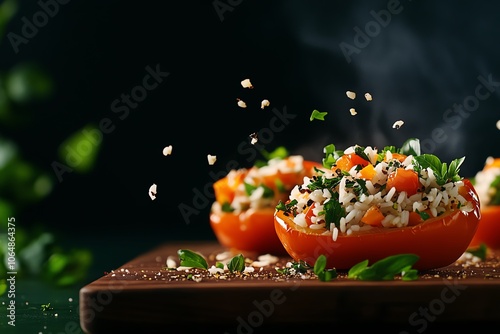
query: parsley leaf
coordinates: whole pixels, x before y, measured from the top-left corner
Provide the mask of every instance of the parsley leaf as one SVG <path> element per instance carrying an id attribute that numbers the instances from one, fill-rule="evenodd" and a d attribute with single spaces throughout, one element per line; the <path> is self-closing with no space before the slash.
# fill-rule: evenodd
<path id="1" fill-rule="evenodd" d="M 340 225 L 340 219 L 346 215 L 345 209 L 338 201 L 339 196 L 337 192 L 332 195 L 332 200 L 328 201 L 329 202 L 324 203 L 325 218 L 325 228 L 329 230 L 332 223 L 337 227 L 341 226 Z"/>
<path id="2" fill-rule="evenodd" d="M 340 150 L 336 150 L 336 148 L 334 144 L 330 144 L 326 146 L 325 146 L 323 150 L 325 154 L 325 158 L 322 159 L 323 168 L 324 167 L 330 169 L 335 163 L 338 159 L 343 153 L 344 152 Z"/>
<path id="3" fill-rule="evenodd" d="M 299 202 L 295 199 L 288 203 L 284 203 L 280 200 L 276 206 L 276 210 L 281 211 L 286 211 L 284 212 L 290 211 L 292 207 L 298 203 Z"/>
<path id="4" fill-rule="evenodd" d="M 244 258 L 242 254 L 239 254 L 231 259 L 227 264 L 228 269 L 231 273 L 236 272 L 240 272 L 244 271 L 245 267 L 245 265 Z"/>
<path id="5" fill-rule="evenodd" d="M 324 116 L 325 116 L 329 113 L 325 112 L 320 112 L 317 110 L 313 110 L 313 111 L 310 117 L 310 121 L 317 120 L 324 120 Z"/>
<path id="6" fill-rule="evenodd" d="M 420 143 L 419 139 L 415 138 L 411 138 L 409 139 L 403 143 L 402 147 L 399 149 L 397 153 L 408 155 L 418 156 L 421 155 Z M 394 153 L 395 152 L 391 150 L 391 152 L 393 152 Z M 385 148 L 384 151 L 386 151 Z M 389 147 L 392 148 L 394 147 Z"/>
<path id="7" fill-rule="evenodd" d="M 412 268 L 413 264 L 418 261 L 419 256 L 414 254 L 399 254 L 397 255 L 389 256 L 376 262 L 370 266 L 368 266 L 368 260 L 365 260 L 353 266 L 348 272 L 348 278 L 360 280 L 393 280 L 395 275 L 401 274 L 403 280 L 413 280 L 418 278 L 418 272 Z"/>
<path id="8" fill-rule="evenodd" d="M 187 249 L 180 249 L 177 251 L 179 258 L 181 267 L 182 266 L 191 267 L 203 269 L 208 269 L 208 264 L 204 257 L 199 254 Z"/>
<path id="9" fill-rule="evenodd" d="M 458 174 L 460 166 L 465 161 L 465 157 L 453 160 L 448 168 L 447 163 L 442 163 L 440 159 L 436 156 L 431 154 L 424 154 L 419 156 L 415 156 L 414 158 L 420 166 L 422 168 L 430 168 L 434 173 L 436 177 L 436 181 L 439 185 L 443 185 L 450 181 L 458 181 L 462 178 Z"/>
<path id="10" fill-rule="evenodd" d="M 327 259 L 325 255 L 320 255 L 317 259 L 314 265 L 313 270 L 316 275 L 317 275 L 319 280 L 322 281 L 329 281 L 337 277 L 337 273 L 335 269 L 326 269 Z"/>

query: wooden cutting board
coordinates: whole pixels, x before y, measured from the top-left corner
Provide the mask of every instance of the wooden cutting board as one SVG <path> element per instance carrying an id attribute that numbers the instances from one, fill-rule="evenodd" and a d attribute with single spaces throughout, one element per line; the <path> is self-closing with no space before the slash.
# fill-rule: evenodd
<path id="1" fill-rule="evenodd" d="M 306 277 L 286 277 L 274 270 L 292 259 L 280 256 L 277 263 L 261 267 L 256 266 L 253 273 L 233 274 L 226 271 L 225 276 L 210 275 L 208 271 L 199 269 L 183 270 L 169 270 L 165 264 L 169 255 L 178 261 L 177 251 L 182 248 L 198 252 L 206 256 L 209 267 L 216 262 L 215 255 L 223 255 L 227 251 L 214 241 L 166 243 L 165 244 L 132 260 L 84 287 L 80 291 L 80 320 L 82 328 L 86 333 L 99 333 L 132 332 L 144 333 L 199 330 L 224 333 L 254 333 L 290 329 L 309 329 L 317 327 L 358 330 L 386 329 L 395 333 L 418 333 L 473 327 L 483 324 L 490 326 L 500 326 L 500 257 L 494 253 L 477 265 L 463 260 L 442 269 L 419 273 L 419 279 L 414 281 L 402 281 L 396 277 L 394 281 L 354 281 L 341 272 L 337 278 L 328 282 L 322 282 L 313 275 Z M 258 254 L 244 254 L 251 260 L 258 260 Z"/>

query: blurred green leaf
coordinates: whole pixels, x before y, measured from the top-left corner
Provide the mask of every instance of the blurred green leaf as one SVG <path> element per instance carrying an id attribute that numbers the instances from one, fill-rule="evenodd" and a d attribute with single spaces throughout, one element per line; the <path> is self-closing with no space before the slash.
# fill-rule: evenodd
<path id="1" fill-rule="evenodd" d="M 0 73 L 0 120 L 7 121 L 11 118 L 11 107 L 10 100 L 9 100 L 5 86 L 5 81 L 2 75 Z"/>
<path id="2" fill-rule="evenodd" d="M 7 290 L 7 283 L 5 279 L 1 279 L 0 282 L 0 296 L 2 296 Z"/>
<path id="3" fill-rule="evenodd" d="M 81 281 L 85 278 L 92 263 L 93 257 L 91 251 L 87 249 L 77 249 L 65 250 L 58 245 L 56 238 L 52 233 L 48 232 L 46 226 L 42 225 L 30 227 L 30 233 L 27 233 L 25 229 L 19 226 L 16 227 L 16 250 L 17 254 L 16 259 L 17 278 L 21 279 L 29 277 L 33 277 L 42 279 L 53 285 L 62 287 L 72 285 Z M 0 233 L 0 279 L 5 278 L 7 270 L 7 237 L 6 233 Z"/>
<path id="4" fill-rule="evenodd" d="M 23 212 L 27 206 L 46 197 L 52 190 L 54 182 L 51 172 L 42 169 L 22 157 L 16 143 L 0 137 L 0 218 L 4 217 L 0 223 L 0 296 L 7 290 L 7 282 L 4 278 L 7 271 L 7 251 L 6 217 L 16 216 L 18 212 Z M 58 286 L 66 286 L 79 282 L 85 277 L 92 262 L 92 253 L 85 249 L 75 249 L 68 251 L 61 249 L 56 243 L 55 237 L 43 226 L 30 226 L 29 230 L 20 226 L 16 226 L 16 261 L 17 277 L 34 276 L 46 279 Z M 26 111 L 31 112 L 36 103 L 46 101 L 54 91 L 54 83 L 50 75 L 42 68 L 34 63 L 20 63 L 5 72 L 0 72 L 0 120 L 3 124 L 16 125 L 30 117 Z M 73 147 L 79 155 L 76 171 L 87 171 L 94 165 L 102 135 L 99 129 L 89 126 L 70 138 L 62 146 L 62 150 Z M 0 38 L 4 37 L 7 25 L 17 12 L 19 0 L 3 0 L 0 4 Z"/>
<path id="5" fill-rule="evenodd" d="M 0 5 L 0 37 L 3 37 L 5 30 L 6 27 L 9 22 L 16 13 L 18 8 L 18 1 L 16 0 L 4 0 Z"/>
<path id="6" fill-rule="evenodd" d="M 86 249 L 73 249 L 67 252 L 58 251 L 52 254 L 44 266 L 44 278 L 51 283 L 55 284 L 57 286 L 70 286 L 83 280 L 86 276 L 89 268 L 92 262 L 92 253 Z"/>
<path id="7" fill-rule="evenodd" d="M 16 145 L 12 141 L 0 138 L 0 198 L 9 199 L 12 203 L 16 203 L 18 209 L 22 209 L 27 205 L 38 201 L 44 198 L 52 191 L 54 180 L 47 171 L 43 171 L 32 164 L 24 160 L 20 155 Z"/>
<path id="8" fill-rule="evenodd" d="M 94 166 L 97 159 L 102 139 L 102 133 L 99 128 L 92 124 L 88 124 L 83 128 L 75 132 L 60 145 L 58 153 L 61 160 L 64 161 L 76 171 L 80 173 L 86 173 L 93 169 Z"/>
<path id="9" fill-rule="evenodd" d="M 2 219 L 0 219 L 0 231 L 6 231 L 7 229 L 7 217 L 13 217 L 15 212 L 13 204 L 9 201 L 4 198 L 0 198 L 0 217 L 2 217 Z"/>
<path id="10" fill-rule="evenodd" d="M 43 264 L 49 256 L 49 246 L 54 243 L 54 237 L 51 233 L 45 232 L 40 235 L 19 251 L 19 258 L 22 262 L 23 266 L 23 270 L 25 270 L 31 275 L 38 275 L 41 273 Z"/>
<path id="11" fill-rule="evenodd" d="M 14 101 L 21 104 L 25 104 L 42 101 L 49 97 L 53 91 L 53 84 L 52 80 L 48 74 L 36 64 L 24 63 L 15 66 L 7 74 L 5 85 L 8 97 Z"/>

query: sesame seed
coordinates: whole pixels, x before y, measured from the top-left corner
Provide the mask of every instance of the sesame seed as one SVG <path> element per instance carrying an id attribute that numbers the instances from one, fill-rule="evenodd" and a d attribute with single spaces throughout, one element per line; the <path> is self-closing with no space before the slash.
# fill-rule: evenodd
<path id="1" fill-rule="evenodd" d="M 357 114 L 356 110 L 354 108 L 350 108 L 350 112 L 352 116 L 353 114 L 353 116 Z"/>
<path id="2" fill-rule="evenodd" d="M 365 95 L 364 95 L 366 100 L 368 101 L 372 101 L 372 95 L 369 93 L 365 93 Z"/>

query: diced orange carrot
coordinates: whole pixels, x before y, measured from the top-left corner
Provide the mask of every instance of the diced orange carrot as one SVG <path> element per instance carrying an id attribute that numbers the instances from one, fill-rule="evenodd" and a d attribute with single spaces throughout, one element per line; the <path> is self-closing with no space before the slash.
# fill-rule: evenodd
<path id="1" fill-rule="evenodd" d="M 486 170 L 495 167 L 500 167 L 500 158 L 493 158 L 495 159 L 487 160 L 483 168 L 483 170 Z"/>
<path id="2" fill-rule="evenodd" d="M 388 177 L 387 184 L 387 191 L 394 187 L 399 192 L 405 191 L 409 197 L 415 194 L 420 186 L 418 175 L 414 170 L 407 170 L 403 168 L 397 168 L 395 172 L 391 173 Z"/>
<path id="3" fill-rule="evenodd" d="M 216 201 L 221 204 L 227 203 L 231 203 L 234 197 L 234 193 L 230 188 L 228 184 L 228 181 L 227 176 L 216 181 L 213 185 Z"/>
<path id="4" fill-rule="evenodd" d="M 214 182 L 213 187 L 216 201 L 222 204 L 226 203 L 230 203 L 233 201 L 237 187 L 242 184 L 245 177 L 247 173 L 242 171 L 238 171 L 236 175 L 232 175 L 230 179 L 227 174 L 226 176 Z"/>
<path id="5" fill-rule="evenodd" d="M 337 160 L 335 165 L 334 165 L 333 169 L 337 169 L 337 168 L 343 171 L 348 171 L 353 167 L 357 165 L 362 165 L 360 166 L 364 167 L 371 163 L 370 162 L 362 158 L 358 155 L 353 153 L 349 154 L 346 154 L 342 156 Z"/>
<path id="6" fill-rule="evenodd" d="M 382 226 L 382 221 L 385 217 L 377 206 L 371 206 L 366 212 L 362 218 L 361 221 L 362 222 L 369 225 L 374 226 Z"/>
<path id="7" fill-rule="evenodd" d="M 368 164 L 368 165 L 364 167 L 361 169 L 360 174 L 361 178 L 365 179 L 366 180 L 372 180 L 373 178 L 377 173 L 373 165 L 372 164 Z"/>
<path id="8" fill-rule="evenodd" d="M 395 159 L 401 162 L 403 162 L 407 157 L 408 156 L 403 154 L 397 153 L 391 153 L 392 157 L 392 159 Z M 385 155 L 384 161 L 388 162 L 387 161 L 389 160 L 387 155 Z"/>

